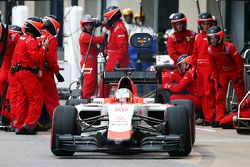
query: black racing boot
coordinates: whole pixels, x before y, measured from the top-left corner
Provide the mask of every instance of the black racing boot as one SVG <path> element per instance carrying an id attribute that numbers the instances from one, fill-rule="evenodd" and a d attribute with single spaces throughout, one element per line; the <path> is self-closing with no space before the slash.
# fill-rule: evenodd
<path id="1" fill-rule="evenodd" d="M 195 123 L 196 125 L 200 125 L 204 124 L 203 114 L 199 112 L 200 113 L 195 114 Z"/>
<path id="2" fill-rule="evenodd" d="M 224 129 L 234 129 L 234 127 L 232 122 L 227 122 L 229 123 L 221 124 L 221 127 Z"/>
<path id="3" fill-rule="evenodd" d="M 0 116 L 0 130 L 7 131 L 8 131 L 8 130 L 10 126 L 10 122 L 5 116 L 1 115 Z"/>
<path id="4" fill-rule="evenodd" d="M 5 116 L 1 115 L 0 122 L 0 123 L 2 126 L 6 126 L 10 125 L 10 123 L 9 118 L 8 120 Z"/>
<path id="5" fill-rule="evenodd" d="M 220 124 L 219 121 L 216 121 L 212 124 L 212 128 L 218 128 L 222 126 Z"/>
<path id="6" fill-rule="evenodd" d="M 30 126 L 26 124 L 24 124 L 22 128 L 18 129 L 16 129 L 15 133 L 18 135 L 36 135 L 37 133 L 37 132 L 33 126 Z"/>
<path id="7" fill-rule="evenodd" d="M 212 126 L 212 123 L 210 122 L 203 122 L 202 126 Z"/>

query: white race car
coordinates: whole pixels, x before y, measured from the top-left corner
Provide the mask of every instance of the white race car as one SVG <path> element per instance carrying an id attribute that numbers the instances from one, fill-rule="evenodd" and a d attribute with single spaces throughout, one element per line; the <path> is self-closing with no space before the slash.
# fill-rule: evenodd
<path id="1" fill-rule="evenodd" d="M 104 72 L 103 77 L 103 84 L 111 84 L 118 83 L 117 89 L 114 96 L 107 98 L 94 98 L 92 103 L 80 102 L 78 98 L 76 104 L 73 99 L 66 105 L 61 105 L 55 109 L 52 125 L 51 142 L 51 150 L 54 155 L 59 156 L 68 156 L 72 155 L 76 152 L 93 152 L 122 153 L 139 152 L 167 152 L 173 156 L 186 156 L 190 154 L 195 137 L 193 114 L 193 106 L 191 101 L 185 100 L 181 100 L 173 101 L 167 104 L 154 103 L 154 98 L 144 98 L 138 97 L 135 84 L 157 83 L 156 72 L 139 72 L 126 70 L 115 72 Z"/>

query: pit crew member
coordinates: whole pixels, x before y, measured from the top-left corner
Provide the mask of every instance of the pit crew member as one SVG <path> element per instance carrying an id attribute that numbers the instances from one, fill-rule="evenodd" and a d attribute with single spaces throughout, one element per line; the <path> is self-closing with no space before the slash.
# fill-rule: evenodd
<path id="1" fill-rule="evenodd" d="M 90 15 L 85 15 L 83 19 L 80 20 L 80 24 L 82 31 L 82 32 L 79 38 L 80 50 L 82 57 L 80 64 L 80 65 L 82 69 L 84 64 L 84 68 L 90 68 L 92 69 L 89 74 L 87 71 L 86 74 L 83 70 L 83 79 L 82 94 L 82 98 L 90 100 L 91 96 L 93 96 L 94 95 L 97 88 L 97 57 L 98 53 L 97 44 L 101 44 L 104 40 L 104 36 L 95 36 L 91 37 L 92 35 L 93 30 L 95 22 L 95 18 L 94 20 Z M 91 41 L 91 45 L 87 56 L 86 53 L 87 55 L 88 46 Z"/>
<path id="2" fill-rule="evenodd" d="M 245 94 L 245 87 L 243 75 L 243 60 L 238 52 L 236 48 L 233 44 L 229 42 L 225 42 L 223 39 L 224 33 L 221 28 L 217 26 L 213 26 L 208 29 L 207 36 L 208 41 L 209 45 L 208 49 L 209 57 L 210 64 L 213 70 L 210 79 L 213 79 L 215 83 L 215 88 L 217 92 L 216 97 L 216 115 L 214 127 L 220 127 L 219 121 L 225 116 L 225 109 L 226 95 L 229 81 L 231 80 L 234 89 L 239 103 L 243 98 Z"/>

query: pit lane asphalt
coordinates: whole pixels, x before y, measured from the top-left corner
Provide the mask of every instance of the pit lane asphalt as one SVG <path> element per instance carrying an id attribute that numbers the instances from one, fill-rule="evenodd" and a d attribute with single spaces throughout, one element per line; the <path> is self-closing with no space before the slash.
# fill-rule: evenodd
<path id="1" fill-rule="evenodd" d="M 0 131 L 0 167 L 75 167 L 79 166 L 96 167 L 137 167 L 141 166 L 146 167 L 157 167 L 164 166 L 174 167 L 178 166 L 185 167 L 193 167 L 197 166 L 212 167 L 220 167 L 249 166 L 250 160 L 250 135 L 238 135 L 235 130 L 230 130 L 216 129 L 209 127 L 196 126 L 196 142 L 190 155 L 186 157 L 171 157 L 166 153 L 145 153 L 133 155 L 113 155 L 102 153 L 77 153 L 71 157 L 57 157 L 52 154 L 49 147 L 50 143 L 50 132 L 39 132 L 38 135 L 32 136 L 15 135 L 15 133 Z"/>

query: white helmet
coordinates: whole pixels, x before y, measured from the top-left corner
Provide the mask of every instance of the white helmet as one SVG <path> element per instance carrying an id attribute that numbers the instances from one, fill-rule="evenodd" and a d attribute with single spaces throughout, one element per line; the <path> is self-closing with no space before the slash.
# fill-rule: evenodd
<path id="1" fill-rule="evenodd" d="M 122 89 L 118 89 L 115 94 L 116 101 L 122 103 L 132 103 L 133 101 L 133 95 L 131 91 L 129 89 L 125 88 L 120 88 Z"/>

